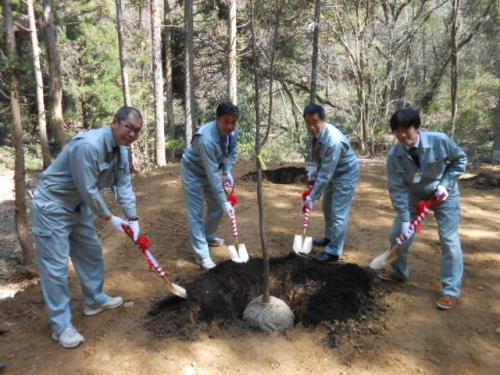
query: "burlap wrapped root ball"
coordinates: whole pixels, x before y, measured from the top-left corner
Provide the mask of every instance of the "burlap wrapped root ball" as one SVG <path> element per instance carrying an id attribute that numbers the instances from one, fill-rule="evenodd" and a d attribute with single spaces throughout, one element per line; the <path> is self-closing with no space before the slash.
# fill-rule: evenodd
<path id="1" fill-rule="evenodd" d="M 295 319 L 294 314 L 288 305 L 281 299 L 271 296 L 269 303 L 262 303 L 263 296 L 261 295 L 250 302 L 246 307 L 243 314 L 243 318 L 251 327 L 260 329 L 264 331 L 283 331 L 292 327 Z"/>

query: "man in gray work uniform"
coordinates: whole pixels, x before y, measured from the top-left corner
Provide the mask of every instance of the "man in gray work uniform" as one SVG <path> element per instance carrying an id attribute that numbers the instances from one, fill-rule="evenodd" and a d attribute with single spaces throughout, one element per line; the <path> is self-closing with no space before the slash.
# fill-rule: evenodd
<path id="1" fill-rule="evenodd" d="M 52 326 L 52 336 L 63 348 L 73 348 L 82 343 L 85 338 L 72 326 L 68 273 L 68 261 L 70 257 L 80 280 L 84 301 L 83 314 L 87 316 L 96 314 L 106 309 L 116 308 L 124 303 L 122 297 L 111 297 L 103 292 L 104 274 L 104 265 L 102 245 L 93 221 L 92 212 L 111 223 L 116 230 L 123 232 L 122 225 L 127 223 L 132 229 L 135 240 L 140 233 L 137 214 L 135 194 L 132 189 L 127 146 L 136 140 L 142 127 L 142 116 L 138 110 L 128 107 L 123 107 L 115 114 L 112 125 L 88 131 L 74 137 L 47 170 L 43 173 L 42 178 L 36 189 L 32 203 L 32 229 L 37 248 L 42 290 Z M 112 214 L 101 196 L 100 189 L 114 186 L 118 201 L 124 212 L 126 219 L 122 219 Z"/>

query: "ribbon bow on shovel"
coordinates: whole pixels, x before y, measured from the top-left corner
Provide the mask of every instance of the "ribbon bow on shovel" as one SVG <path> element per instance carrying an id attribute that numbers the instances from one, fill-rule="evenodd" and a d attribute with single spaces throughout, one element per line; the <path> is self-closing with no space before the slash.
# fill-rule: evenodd
<path id="1" fill-rule="evenodd" d="M 141 235 L 135 243 L 141 251 L 143 256 L 146 260 L 148 268 L 157 272 L 163 279 L 167 285 L 167 289 L 172 293 L 180 297 L 186 299 L 187 295 L 186 289 L 172 282 L 168 277 L 166 273 L 158 263 L 149 250 L 151 245 L 151 242 L 148 236 Z M 122 227 L 125 233 L 133 240 L 133 232 L 129 225 L 123 225 Z"/>
<path id="2" fill-rule="evenodd" d="M 233 245 L 229 245 L 228 248 L 230 254 L 231 260 L 237 263 L 246 263 L 249 259 L 249 255 L 246 248 L 245 244 L 239 242 L 239 237 L 236 219 L 236 215 L 234 214 L 230 216 L 230 218 L 235 244 Z M 231 190 L 232 191 L 228 193 L 225 185 L 224 188 L 228 202 L 230 202 L 233 207 L 237 205 L 238 201 L 237 197 L 234 194 L 234 184 Z"/>
<path id="3" fill-rule="evenodd" d="M 306 237 L 306 233 L 309 223 L 310 225 L 311 214 L 311 210 L 305 206 L 303 210 L 304 211 L 303 226 L 303 231 L 302 235 L 294 235 L 293 249 L 295 253 L 301 256 L 307 255 L 311 251 L 312 247 L 312 241 L 313 243 L 312 237 Z M 303 192 L 302 197 L 304 201 L 310 194 L 312 190 L 314 185 L 312 183 L 307 190 Z"/>
<path id="4" fill-rule="evenodd" d="M 388 250 L 387 250 L 372 260 L 368 267 L 374 270 L 380 270 L 398 258 L 400 247 L 401 249 L 402 244 L 412 236 L 414 232 L 420 232 L 422 227 L 422 221 L 427 216 L 431 209 L 436 207 L 444 201 L 443 197 L 435 197 L 428 201 L 420 201 L 417 205 L 417 216 L 410 224 L 408 231 L 402 234 L 396 239 L 396 243 Z"/>

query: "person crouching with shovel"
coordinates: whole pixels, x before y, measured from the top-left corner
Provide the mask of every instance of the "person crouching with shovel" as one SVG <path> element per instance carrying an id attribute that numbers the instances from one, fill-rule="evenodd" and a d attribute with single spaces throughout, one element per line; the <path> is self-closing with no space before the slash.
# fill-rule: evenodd
<path id="1" fill-rule="evenodd" d="M 441 273 L 442 293 L 436 304 L 437 308 L 447 310 L 454 308 L 458 302 L 463 272 L 463 259 L 458 230 L 460 215 L 460 196 L 457 179 L 466 169 L 467 157 L 463 150 L 444 133 L 420 131 L 421 120 L 419 114 L 416 110 L 409 108 L 395 112 L 390 119 L 390 128 L 398 143 L 390 151 L 387 158 L 388 185 L 392 204 L 397 213 L 390 235 L 392 248 L 401 234 L 411 233 L 408 239 L 401 245 L 397 259 L 386 269 L 379 273 L 379 277 L 386 280 L 407 280 L 411 274 L 408 259 L 409 251 L 415 232 L 411 232 L 410 223 L 417 215 L 417 203 L 435 197 L 442 202 L 433 208 L 437 221 L 443 257 Z"/>
<path id="2" fill-rule="evenodd" d="M 224 246 L 224 240 L 215 236 L 223 214 L 226 213 L 230 218 L 234 216 L 234 209 L 231 203 L 227 200 L 224 187 L 232 187 L 234 183 L 232 172 L 237 153 L 237 121 L 239 117 L 239 109 L 231 103 L 226 102 L 218 105 L 216 109 L 216 119 L 200 127 L 182 157 L 182 176 L 184 196 L 190 227 L 190 239 L 197 261 L 204 270 L 209 270 L 216 266 L 210 255 L 209 246 Z M 206 216 L 204 212 L 204 202 L 207 207 Z M 220 173 L 222 169 L 223 175 L 222 179 Z"/>
<path id="3" fill-rule="evenodd" d="M 338 261 L 342 253 L 347 232 L 350 213 L 357 183 L 359 179 L 359 163 L 347 137 L 338 129 L 325 121 L 325 110 L 321 105 L 311 104 L 305 107 L 303 114 L 307 130 L 311 137 L 311 158 L 312 164 L 308 168 L 308 182 L 314 182 L 314 186 L 309 195 L 305 197 L 303 210 L 311 212 L 314 204 L 324 193 L 323 202 L 323 211 L 325 223 L 325 235 L 323 239 L 313 241 L 313 246 L 325 246 L 325 251 L 313 257 L 316 261 L 323 262 Z"/>
<path id="4" fill-rule="evenodd" d="M 117 231 L 124 233 L 123 225 L 128 224 L 136 241 L 140 233 L 136 207 L 136 198 L 132 188 L 129 161 L 128 146 L 137 139 L 142 127 L 142 117 L 139 111 L 130 107 L 123 107 L 115 113 L 112 125 L 87 131 L 74 137 L 44 173 L 35 191 L 31 206 L 32 228 L 37 250 L 41 284 L 44 300 L 48 310 L 53 332 L 52 336 L 63 348 L 73 348 L 84 342 L 84 337 L 73 327 L 70 303 L 68 260 L 71 259 L 81 283 L 84 302 L 83 315 L 89 316 L 97 314 L 107 309 L 117 308 L 123 304 L 123 298 L 119 296 L 112 297 L 103 292 L 104 274 L 104 264 L 102 244 L 94 224 L 92 212 L 109 222 Z M 126 216 L 126 220 L 113 215 L 103 199 L 99 190 L 106 187 L 115 187 L 118 201 Z"/>

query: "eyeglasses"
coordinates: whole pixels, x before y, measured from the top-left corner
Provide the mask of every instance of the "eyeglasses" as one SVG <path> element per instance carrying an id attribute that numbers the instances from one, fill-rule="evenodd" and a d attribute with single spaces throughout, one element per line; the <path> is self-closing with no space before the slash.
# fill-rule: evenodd
<path id="1" fill-rule="evenodd" d="M 133 132 L 138 136 L 140 134 L 141 128 L 137 128 L 132 125 L 133 124 L 127 123 L 122 123 L 124 127 L 128 129 L 130 131 L 128 132 Z"/>

